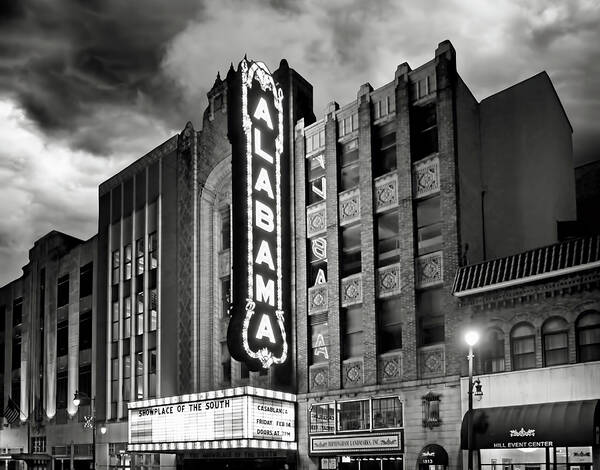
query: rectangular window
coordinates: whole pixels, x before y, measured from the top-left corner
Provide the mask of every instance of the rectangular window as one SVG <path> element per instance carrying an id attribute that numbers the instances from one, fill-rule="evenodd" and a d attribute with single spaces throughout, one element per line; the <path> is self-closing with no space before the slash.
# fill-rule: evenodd
<path id="1" fill-rule="evenodd" d="M 148 246 L 149 268 L 150 270 L 157 268 L 158 264 L 158 237 L 157 232 L 153 232 L 148 235 Z"/>
<path id="2" fill-rule="evenodd" d="M 343 359 L 347 359 L 357 357 L 362 357 L 364 344 L 363 343 L 363 333 L 362 314 L 360 305 L 342 309 L 343 329 Z"/>
<path id="3" fill-rule="evenodd" d="M 92 295 L 93 289 L 93 264 L 94 263 L 90 262 L 80 268 L 80 298 Z"/>
<path id="4" fill-rule="evenodd" d="M 226 250 L 230 248 L 231 230 L 230 211 L 230 207 L 229 205 L 220 211 L 221 223 L 221 250 Z"/>
<path id="5" fill-rule="evenodd" d="M 135 354 L 136 362 L 135 370 L 136 376 L 136 400 L 140 400 L 144 398 L 143 389 L 144 368 L 143 359 L 143 352 L 140 351 Z"/>
<path id="6" fill-rule="evenodd" d="M 402 403 L 398 397 L 390 397 L 388 398 L 373 398 L 372 401 L 373 429 L 399 428 L 403 426 L 402 407 Z"/>
<path id="7" fill-rule="evenodd" d="M 359 183 L 359 163 L 358 140 L 356 139 L 342 145 L 339 164 L 340 166 L 340 178 L 338 190 L 341 192 L 357 186 Z"/>
<path id="8" fill-rule="evenodd" d="M 57 308 L 64 306 L 69 304 L 69 274 L 63 276 L 58 279 L 57 288 Z"/>
<path id="9" fill-rule="evenodd" d="M 246 364 L 244 363 L 240 363 L 240 378 L 243 379 L 249 379 L 249 370 Z"/>
<path id="10" fill-rule="evenodd" d="M 436 108 L 436 103 L 434 102 L 423 106 L 413 106 L 411 114 L 411 151 L 414 162 L 419 160 L 433 153 L 438 151 L 437 113 Z"/>
<path id="11" fill-rule="evenodd" d="M 231 384 L 231 358 L 227 343 L 227 341 L 221 341 L 221 359 L 222 379 L 223 384 Z"/>
<path id="12" fill-rule="evenodd" d="M 57 372 L 57 378 L 56 401 L 56 407 L 59 411 L 67 408 L 68 384 L 68 371 L 63 371 Z"/>
<path id="13" fill-rule="evenodd" d="M 545 365 L 549 366 L 569 363 L 568 362 L 568 345 L 567 332 L 561 332 L 544 334 L 543 338 L 544 344 L 544 355 Z"/>
<path id="14" fill-rule="evenodd" d="M 230 294 L 231 282 L 229 277 L 221 279 L 221 309 L 222 317 L 226 317 L 229 316 L 230 304 Z"/>
<path id="15" fill-rule="evenodd" d="M 158 292 L 156 288 L 150 290 L 149 303 L 148 307 L 149 311 L 149 331 L 154 331 L 157 329 L 158 319 Z"/>
<path id="16" fill-rule="evenodd" d="M 136 314 L 136 335 L 142 335 L 144 332 L 144 317 L 143 313 L 139 314 Z"/>
<path id="17" fill-rule="evenodd" d="M 91 349 L 92 345 L 92 312 L 90 310 L 80 313 L 79 322 L 79 350 Z"/>
<path id="18" fill-rule="evenodd" d="M 357 401 L 337 402 L 338 424 L 338 431 L 345 431 L 370 430 L 370 415 L 369 400 L 355 400 Z"/>
<path id="19" fill-rule="evenodd" d="M 328 322 L 322 322 L 311 325 L 311 348 L 310 365 L 315 364 L 328 362 L 329 358 L 329 337 Z"/>
<path id="20" fill-rule="evenodd" d="M 131 335 L 131 309 L 132 311 L 131 302 L 131 296 L 128 296 L 123 299 L 123 338 L 129 338 Z"/>
<path id="21" fill-rule="evenodd" d="M 156 388 L 157 384 L 156 383 L 157 379 L 156 375 L 157 363 L 157 356 L 156 349 L 152 349 L 148 351 L 149 362 L 148 367 L 148 379 L 149 385 L 148 398 L 155 398 L 157 393 Z"/>
<path id="22" fill-rule="evenodd" d="M 325 404 L 313 404 L 310 408 L 310 433 L 333 433 L 335 430 L 334 426 L 335 424 L 335 403 L 327 403 Z"/>
<path id="23" fill-rule="evenodd" d="M 444 324 L 443 297 L 443 290 L 440 288 L 416 292 L 416 306 L 418 323 L 419 341 L 419 345 L 422 346 L 443 342 L 445 337 Z"/>
<path id="24" fill-rule="evenodd" d="M 86 365 L 80 365 L 79 369 L 78 390 L 79 391 L 84 393 L 88 396 L 92 396 L 91 383 L 91 363 Z"/>
<path id="25" fill-rule="evenodd" d="M 127 244 L 124 248 L 124 255 L 125 259 L 124 270 L 124 279 L 127 280 L 131 279 L 132 275 L 132 246 L 131 244 Z"/>
<path id="26" fill-rule="evenodd" d="M 114 403 L 118 402 L 119 398 L 119 387 L 118 389 L 119 381 L 119 359 L 114 357 L 111 361 L 111 401 Z"/>
<path id="27" fill-rule="evenodd" d="M 144 312 L 144 295 L 143 290 L 142 292 L 138 292 L 136 295 L 136 314 L 143 314 Z"/>
<path id="28" fill-rule="evenodd" d="M 421 255 L 441 250 L 442 246 L 442 226 L 441 219 L 440 196 L 438 195 L 427 199 L 417 201 L 417 222 L 418 230 L 417 234 L 418 242 L 418 254 Z"/>
<path id="29" fill-rule="evenodd" d="M 376 126 L 374 130 L 374 141 L 375 157 L 373 160 L 373 176 L 377 177 L 393 171 L 397 168 L 396 149 L 396 123 L 393 121 L 383 126 Z"/>
<path id="30" fill-rule="evenodd" d="M 14 300 L 13 301 L 12 316 L 13 314 L 13 326 L 21 325 L 22 321 L 23 298 L 21 297 Z"/>
<path id="31" fill-rule="evenodd" d="M 112 303 L 112 319 L 111 317 L 112 323 L 112 341 L 118 341 L 119 339 L 119 302 L 117 301 Z"/>
<path id="32" fill-rule="evenodd" d="M 111 264 L 112 268 L 112 284 L 116 284 L 120 281 L 119 277 L 120 269 L 120 253 L 119 249 L 117 249 L 112 252 Z"/>
<path id="33" fill-rule="evenodd" d="M 347 116 L 343 118 L 338 118 L 338 127 L 339 137 L 342 137 L 358 129 L 358 113 L 354 113 L 353 115 Z"/>
<path id="34" fill-rule="evenodd" d="M 62 356 L 68 354 L 68 334 L 69 336 L 68 320 L 64 320 L 57 323 L 57 356 Z"/>
<path id="35" fill-rule="evenodd" d="M 21 368 L 21 348 L 22 338 L 20 332 L 13 332 L 12 343 L 12 359 L 11 368 L 13 371 Z M 3 373 L 3 366 L 2 371 Z"/>
<path id="36" fill-rule="evenodd" d="M 402 348 L 402 327 L 400 305 L 400 298 L 393 298 L 379 301 L 377 314 L 378 318 L 379 334 L 378 334 L 380 353 L 384 353 Z"/>
<path id="37" fill-rule="evenodd" d="M 144 273 L 145 264 L 144 263 L 145 260 L 144 255 L 144 238 L 141 238 L 136 241 L 136 274 L 139 275 Z"/>
<path id="38" fill-rule="evenodd" d="M 308 205 L 325 200 L 326 196 L 326 176 L 325 155 L 322 153 L 309 157 L 306 162 L 307 184 L 306 204 Z"/>
<path id="39" fill-rule="evenodd" d="M 527 336 L 525 337 L 514 338 L 511 340 L 512 348 L 513 370 L 521 370 L 536 367 L 535 346 L 535 336 Z"/>
<path id="40" fill-rule="evenodd" d="M 306 155 L 321 148 L 325 146 L 325 132 L 324 128 L 317 132 L 312 135 L 308 135 L 305 137 L 306 145 Z"/>
<path id="41" fill-rule="evenodd" d="M 377 259 L 378 267 L 382 267 L 397 263 L 399 262 L 400 249 L 399 232 L 399 218 L 398 211 L 392 211 L 376 215 L 377 223 Z"/>
<path id="42" fill-rule="evenodd" d="M 131 385 L 131 355 L 124 355 L 123 358 L 123 401 L 126 402 L 130 401 Z"/>
<path id="43" fill-rule="evenodd" d="M 340 228 L 341 234 L 341 248 L 340 273 L 342 278 L 354 274 L 361 272 L 361 225 L 354 225 Z"/>

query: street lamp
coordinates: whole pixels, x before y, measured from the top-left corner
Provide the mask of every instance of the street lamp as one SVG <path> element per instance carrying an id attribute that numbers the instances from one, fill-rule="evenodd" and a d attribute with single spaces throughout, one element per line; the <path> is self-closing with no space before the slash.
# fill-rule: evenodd
<path id="1" fill-rule="evenodd" d="M 473 347 L 479 340 L 479 332 L 472 330 L 467 331 L 464 338 L 469 347 L 468 362 L 469 379 L 468 388 L 468 445 L 468 470 L 473 470 L 473 454 L 472 443 L 473 425 L 472 421 L 473 399 L 473 390 L 474 386 L 473 377 Z M 478 393 L 478 397 L 480 396 L 481 386 L 479 383 Z"/>
<path id="2" fill-rule="evenodd" d="M 78 408 L 81 403 L 82 399 L 88 400 L 91 405 L 91 413 L 90 420 L 84 423 L 84 427 L 90 427 L 90 423 L 91 421 L 92 435 L 92 458 L 93 470 L 97 469 L 96 468 L 95 448 L 96 446 L 96 427 L 95 404 L 95 397 L 90 397 L 87 393 L 76 390 L 74 396 L 73 400 L 73 404 Z M 101 434 L 105 434 L 107 430 L 106 426 L 103 423 L 100 427 Z"/>

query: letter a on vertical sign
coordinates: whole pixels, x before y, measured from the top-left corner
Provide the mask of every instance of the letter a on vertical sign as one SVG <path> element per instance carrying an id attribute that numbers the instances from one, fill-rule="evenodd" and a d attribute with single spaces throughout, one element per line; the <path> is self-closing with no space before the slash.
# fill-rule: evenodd
<path id="1" fill-rule="evenodd" d="M 284 151 L 283 110 L 283 92 L 265 65 L 244 58 L 236 71 L 231 69 L 228 75 L 228 133 L 232 148 L 232 221 L 233 241 L 231 257 L 232 261 L 232 313 L 228 329 L 228 346 L 232 357 L 246 364 L 251 371 L 286 363 L 288 354 L 288 329 L 287 284 L 284 280 L 289 267 L 283 247 L 286 227 L 281 213 L 288 213 L 282 206 L 282 200 L 287 200 L 285 191 L 289 191 L 288 176 L 282 173 L 282 158 L 286 155 Z"/>

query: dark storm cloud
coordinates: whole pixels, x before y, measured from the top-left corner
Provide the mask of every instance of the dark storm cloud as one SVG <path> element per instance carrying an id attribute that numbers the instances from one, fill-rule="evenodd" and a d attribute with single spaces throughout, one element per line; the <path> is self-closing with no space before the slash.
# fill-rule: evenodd
<path id="1" fill-rule="evenodd" d="M 159 120 L 168 128 L 180 128 L 184 125 L 185 114 L 193 104 L 186 101 L 171 80 L 162 73 L 161 64 L 168 42 L 191 20 L 200 18 L 203 8 L 201 3 L 196 0 L 169 2 L 158 0 L 135 2 L 117 0 L 93 1 L 59 0 L 54 1 L 31 0 L 4 2 L 0 12 L 0 94 L 7 95 L 16 101 L 42 130 L 50 135 L 64 139 L 72 145 L 97 153 L 111 153 L 111 131 L 118 135 L 120 123 L 118 119 L 112 121 L 112 126 L 105 135 L 98 135 L 95 129 L 103 115 L 97 115 L 96 110 L 111 107 L 123 107 Z"/>

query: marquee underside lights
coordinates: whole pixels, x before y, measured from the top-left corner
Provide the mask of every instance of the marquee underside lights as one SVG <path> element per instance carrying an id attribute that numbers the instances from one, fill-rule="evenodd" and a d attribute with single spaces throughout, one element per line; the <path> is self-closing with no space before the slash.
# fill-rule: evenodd
<path id="1" fill-rule="evenodd" d="M 286 292 L 283 280 L 287 266 L 283 256 L 282 193 L 288 190 L 287 177 L 282 178 L 282 158 L 284 154 L 283 93 L 264 64 L 243 59 L 237 72 L 231 70 L 228 79 L 231 98 L 228 102 L 229 136 L 232 146 L 232 214 L 233 241 L 232 250 L 232 314 L 228 330 L 228 347 L 233 358 L 246 364 L 251 371 L 286 363 L 288 353 Z"/>

